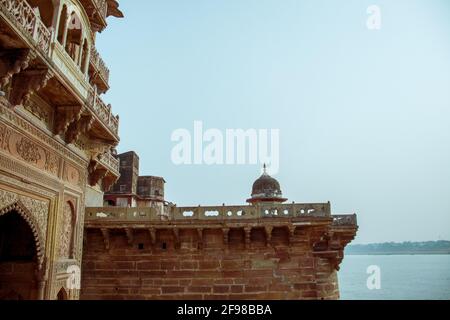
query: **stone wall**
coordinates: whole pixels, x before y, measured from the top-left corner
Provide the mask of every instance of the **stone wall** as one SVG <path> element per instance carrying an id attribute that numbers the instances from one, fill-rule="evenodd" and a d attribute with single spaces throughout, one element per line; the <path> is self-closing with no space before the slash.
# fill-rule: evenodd
<path id="1" fill-rule="evenodd" d="M 148 231 L 136 229 L 131 237 L 119 229 L 109 231 L 108 242 L 100 229 L 87 229 L 85 241 L 82 272 L 82 286 L 81 299 L 239 299 L 261 299 L 265 300 L 280 299 L 339 299 L 339 292 L 336 271 L 328 259 L 316 256 L 311 246 L 310 238 L 311 234 L 308 228 L 297 228 L 294 234 L 290 236 L 287 228 L 274 228 L 270 242 L 267 243 L 264 228 L 251 230 L 250 243 L 245 238 L 245 234 L 242 229 L 231 229 L 228 234 L 228 238 L 226 242 L 221 229 L 204 229 L 202 242 L 198 238 L 196 229 L 180 229 L 178 241 L 174 241 L 173 234 L 168 230 L 157 230 L 156 240 L 152 242 Z"/>

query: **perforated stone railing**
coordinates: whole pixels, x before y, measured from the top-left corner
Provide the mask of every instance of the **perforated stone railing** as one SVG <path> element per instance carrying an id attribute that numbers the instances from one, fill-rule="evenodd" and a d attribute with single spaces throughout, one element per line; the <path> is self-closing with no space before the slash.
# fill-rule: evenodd
<path id="1" fill-rule="evenodd" d="M 327 217 L 331 215 L 329 204 L 276 204 L 270 205 L 247 206 L 219 206 L 207 207 L 203 206 L 193 207 L 176 207 L 172 208 L 172 217 L 175 219 L 215 219 L 219 218 L 224 219 L 249 219 L 267 217 L 298 217 L 302 216 L 321 217 Z"/>
<path id="2" fill-rule="evenodd" d="M 353 215 L 333 215 L 333 225 L 338 227 L 341 226 L 357 226 L 357 215 L 355 214 L 351 214 Z"/>
<path id="3" fill-rule="evenodd" d="M 155 208 L 131 208 L 109 207 L 103 208 L 86 208 L 85 221 L 93 221 L 97 220 L 102 221 L 131 221 L 136 222 L 143 221 L 156 221 L 161 220 L 158 215 L 159 211 Z"/>
<path id="4" fill-rule="evenodd" d="M 90 108 L 95 112 L 103 123 L 117 136 L 119 128 L 119 118 L 112 114 L 111 106 L 104 103 L 102 99 L 98 96 L 92 88 L 89 93 L 88 103 Z"/>
<path id="5" fill-rule="evenodd" d="M 100 157 L 100 161 L 103 165 L 107 167 L 113 172 L 117 175 L 120 175 L 120 161 L 113 156 L 109 151 L 108 153 L 104 154 Z"/>
<path id="6" fill-rule="evenodd" d="M 273 217 L 284 218 L 302 217 L 309 218 L 327 218 L 331 217 L 330 203 L 318 204 L 295 204 L 283 204 L 248 206 L 217 206 L 177 207 L 175 206 L 167 208 L 171 220 L 241 220 L 265 218 Z M 155 221 L 160 220 L 161 213 L 155 208 L 130 208 L 106 207 L 104 208 L 86 208 L 86 220 L 93 221 L 97 220 L 104 221 Z M 338 216 L 338 220 L 343 223 L 348 220 L 341 220 Z"/>
<path id="7" fill-rule="evenodd" d="M 97 70 L 102 78 L 107 84 L 109 81 L 110 71 L 107 67 L 105 63 L 96 49 L 94 45 L 91 48 L 91 56 L 90 61 L 91 59 L 91 64 L 94 65 Z"/>
<path id="8" fill-rule="evenodd" d="M 49 54 L 51 38 L 51 33 L 36 14 L 33 9 L 26 0 L 0 0 L 0 9 L 3 14 L 8 17 L 10 21 L 28 37 L 34 44 L 37 48 L 47 55 Z"/>

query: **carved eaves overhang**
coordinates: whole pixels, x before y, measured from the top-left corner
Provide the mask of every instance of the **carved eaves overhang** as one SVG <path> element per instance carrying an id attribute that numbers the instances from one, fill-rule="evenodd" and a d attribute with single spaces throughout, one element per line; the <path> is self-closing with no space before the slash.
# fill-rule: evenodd
<path id="1" fill-rule="evenodd" d="M 107 15 L 107 0 L 80 0 L 80 2 L 84 8 L 89 19 L 91 23 L 91 26 L 94 32 L 101 32 L 107 27 L 107 23 L 106 19 Z"/>
<path id="2" fill-rule="evenodd" d="M 94 32 L 102 32 L 107 26 L 107 17 L 112 16 L 119 18 L 123 18 L 123 13 L 120 11 L 118 2 L 115 0 L 80 0 L 90 20 L 92 28 Z"/>
<path id="3" fill-rule="evenodd" d="M 107 0 L 108 4 L 107 16 L 113 16 L 117 18 L 123 18 L 124 16 L 122 12 L 119 8 L 119 5 L 117 1 L 115 0 Z"/>

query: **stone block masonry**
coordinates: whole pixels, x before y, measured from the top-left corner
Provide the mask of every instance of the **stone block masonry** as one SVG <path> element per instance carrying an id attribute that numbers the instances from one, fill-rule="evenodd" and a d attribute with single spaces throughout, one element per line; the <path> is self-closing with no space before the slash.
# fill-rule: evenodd
<path id="1" fill-rule="evenodd" d="M 339 299 L 339 291 L 337 274 L 345 245 L 352 240 L 356 232 L 356 220 L 350 225 L 336 224 L 339 219 L 310 217 L 308 223 L 296 221 L 299 219 L 276 218 L 249 220 L 197 221 L 193 223 L 186 220 L 169 223 L 136 224 L 132 227 L 123 222 L 87 221 L 86 227 L 82 274 L 81 299 L 92 300 L 112 299 L 117 300 L 137 299 L 164 300 L 190 299 L 195 300 L 231 299 L 240 300 L 258 299 L 263 300 L 292 299 Z"/>

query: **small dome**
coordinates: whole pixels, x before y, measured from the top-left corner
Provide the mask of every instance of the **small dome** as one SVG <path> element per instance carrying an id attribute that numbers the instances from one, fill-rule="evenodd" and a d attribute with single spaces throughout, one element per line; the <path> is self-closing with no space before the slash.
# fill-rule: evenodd
<path id="1" fill-rule="evenodd" d="M 288 199 L 283 198 L 281 188 L 279 182 L 274 178 L 267 174 L 266 165 L 264 165 L 264 171 L 263 175 L 254 182 L 252 190 L 251 198 L 246 201 L 250 203 L 261 202 L 284 202 Z"/>

